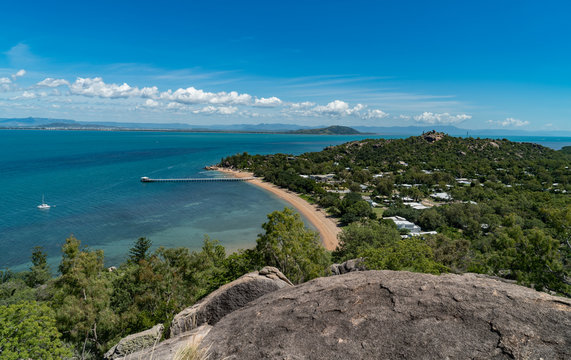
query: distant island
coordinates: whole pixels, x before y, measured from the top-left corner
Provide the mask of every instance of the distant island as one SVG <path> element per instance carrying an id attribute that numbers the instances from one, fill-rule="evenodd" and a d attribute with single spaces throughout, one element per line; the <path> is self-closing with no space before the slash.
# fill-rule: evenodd
<path id="1" fill-rule="evenodd" d="M 328 126 L 330 127 L 311 129 L 301 129 L 287 132 L 293 134 L 301 134 L 322 135 L 351 135 L 364 134 L 359 131 L 350 127 L 342 126 Z"/>
<path id="2" fill-rule="evenodd" d="M 80 121 L 65 119 L 30 117 L 26 118 L 0 118 L 0 129 L 58 130 L 118 131 L 158 131 L 191 132 L 245 133 L 284 134 L 308 134 L 341 135 L 374 134 L 392 136 L 405 136 L 418 135 L 433 130 L 446 133 L 453 136 L 472 137 L 505 136 L 528 136 L 567 137 L 571 136 L 570 131 L 539 130 L 533 131 L 514 129 L 465 129 L 450 125 L 419 124 L 406 126 L 375 126 L 355 125 L 350 128 L 345 126 L 330 126 L 323 124 L 313 126 L 279 123 L 237 124 L 216 124 L 202 125 L 170 122 L 160 123 L 141 123 L 86 121 Z"/>

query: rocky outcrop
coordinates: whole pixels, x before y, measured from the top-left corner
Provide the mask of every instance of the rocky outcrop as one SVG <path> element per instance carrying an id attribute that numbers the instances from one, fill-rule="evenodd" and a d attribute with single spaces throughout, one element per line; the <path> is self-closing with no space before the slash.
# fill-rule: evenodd
<path id="1" fill-rule="evenodd" d="M 330 266 L 330 270 L 332 275 L 339 275 L 355 271 L 365 271 L 366 269 L 363 258 L 354 259 L 348 260 L 340 264 L 334 264 Z"/>
<path id="2" fill-rule="evenodd" d="M 170 334 L 171 338 L 204 324 L 214 325 L 224 316 L 242 307 L 253 300 L 258 298 L 263 295 L 288 286 L 292 286 L 291 282 L 276 268 L 272 267 L 264 267 L 262 270 L 246 274 L 238 279 L 223 286 L 213 292 L 196 304 L 184 310 L 175 316 L 171 324 Z"/>
<path id="3" fill-rule="evenodd" d="M 571 359 L 571 300 L 552 296 L 531 289 L 473 274 L 436 276 L 427 274 L 386 271 L 364 271 L 317 279 L 301 285 L 268 294 L 227 315 L 219 321 L 202 342 L 201 347 L 210 349 L 210 359 L 440 359 Z"/>
<path id="4" fill-rule="evenodd" d="M 180 334 L 174 338 L 168 339 L 154 346 L 128 355 L 129 356 L 117 358 L 117 360 L 147 360 L 151 359 L 156 360 L 172 360 L 177 353 L 182 347 L 193 346 L 198 346 L 203 339 L 209 332 L 213 326 L 208 325 L 204 325 L 190 331 Z"/>
<path id="5" fill-rule="evenodd" d="M 161 337 L 164 327 L 161 323 L 152 328 L 135 334 L 132 334 L 122 339 L 104 355 L 104 360 L 110 360 L 119 359 L 145 348 L 151 348 L 158 343 Z"/>
<path id="6" fill-rule="evenodd" d="M 428 142 L 430 143 L 438 141 L 444 138 L 445 134 L 440 132 L 435 132 L 437 131 L 433 130 L 425 133 L 423 133 L 422 138 Z"/>

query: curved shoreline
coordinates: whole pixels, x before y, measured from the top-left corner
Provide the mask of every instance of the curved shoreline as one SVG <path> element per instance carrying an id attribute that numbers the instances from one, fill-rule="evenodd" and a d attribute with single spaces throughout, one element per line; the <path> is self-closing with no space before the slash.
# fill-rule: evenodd
<path id="1" fill-rule="evenodd" d="M 256 178 L 251 180 L 247 180 L 247 182 L 255 185 L 265 190 L 270 192 L 289 203 L 309 221 L 318 230 L 323 245 L 327 250 L 334 251 L 338 244 L 337 236 L 341 229 L 335 219 L 331 217 L 323 210 L 317 206 L 309 203 L 293 192 L 279 187 L 271 183 L 264 181 L 260 178 Z M 207 169 L 217 171 L 239 178 L 248 177 L 253 177 L 253 173 L 234 170 L 214 166 Z"/>

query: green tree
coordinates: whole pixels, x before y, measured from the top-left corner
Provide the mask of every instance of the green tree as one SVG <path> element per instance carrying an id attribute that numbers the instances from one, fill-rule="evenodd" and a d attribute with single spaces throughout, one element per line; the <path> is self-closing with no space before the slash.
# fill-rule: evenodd
<path id="1" fill-rule="evenodd" d="M 340 220 L 345 224 L 349 224 L 356 221 L 368 218 L 371 219 L 376 219 L 376 214 L 372 210 L 371 206 L 367 202 L 363 200 L 359 200 L 345 208 Z"/>
<path id="2" fill-rule="evenodd" d="M 554 236 L 559 240 L 561 245 L 560 247 L 564 263 L 565 270 L 567 274 L 565 275 L 568 277 L 571 270 L 571 204 L 564 207 L 543 209 L 541 211 L 547 223 L 551 226 Z M 571 146 L 566 147 L 571 149 Z"/>
<path id="3" fill-rule="evenodd" d="M 160 248 L 153 253 L 137 263 L 128 262 L 118 268 L 113 279 L 113 292 L 111 298 L 111 307 L 121 320 L 117 326 L 120 333 L 125 335 L 147 329 L 157 323 L 164 323 L 169 324 L 174 315 L 225 283 L 235 279 L 235 270 L 239 272 L 242 261 L 231 270 L 226 269 L 227 260 L 224 247 L 215 240 L 210 240 L 206 235 L 201 251 L 191 251 L 187 248 L 176 248 L 172 249 Z"/>
<path id="4" fill-rule="evenodd" d="M 248 249 L 244 250 L 239 250 L 231 254 L 224 260 L 223 271 L 220 275 L 222 278 L 220 282 L 223 283 L 227 283 L 232 281 L 247 273 L 251 272 L 259 268 L 261 263 L 259 254 L 256 253 L 255 249 Z"/>
<path id="5" fill-rule="evenodd" d="M 446 225 L 446 220 L 435 208 L 431 208 L 423 211 L 418 220 L 419 224 L 423 230 L 436 230 L 441 227 Z"/>
<path id="6" fill-rule="evenodd" d="M 32 266 L 29 273 L 27 275 L 26 282 L 28 286 L 33 287 L 44 284 L 49 280 L 51 276 L 49 266 L 47 262 L 47 257 L 41 246 L 37 246 L 33 248 L 32 257 Z"/>
<path id="7" fill-rule="evenodd" d="M 375 189 L 381 195 L 387 196 L 391 196 L 392 193 L 394 188 L 394 182 L 392 178 L 381 178 L 383 179 L 379 180 L 377 185 Z"/>
<path id="8" fill-rule="evenodd" d="M 4 283 L 0 283 L 0 305 L 10 305 L 20 303 L 26 301 L 33 301 L 37 299 L 37 289 L 29 287 L 26 283 L 27 277 L 27 272 L 23 273 L 16 273 L 14 277 Z"/>
<path id="9" fill-rule="evenodd" d="M 565 275 L 563 271 L 563 266 L 560 253 L 557 251 L 559 247 L 559 242 L 538 229 L 532 229 L 515 245 L 518 249 L 514 265 L 516 276 L 518 281 L 527 285 L 532 285 L 538 290 L 548 289 L 560 292 L 570 296 L 571 288 L 569 284 L 565 284 Z"/>
<path id="10" fill-rule="evenodd" d="M 42 359 L 47 360 L 71 357 L 72 353 L 64 344 L 60 339 L 61 335 L 58 331 L 55 325 L 55 320 L 53 311 L 45 303 L 27 302 L 6 306 L 0 306 L 0 357 L 5 360 L 28 359 Z"/>
<path id="11" fill-rule="evenodd" d="M 266 232 L 258 236 L 255 250 L 258 254 L 262 264 L 277 267 L 294 283 L 300 283 L 326 274 L 326 270 L 330 263 L 329 254 L 321 245 L 317 233 L 306 228 L 299 215 L 287 207 L 282 211 L 275 211 L 268 215 L 268 221 L 261 226 Z"/>
<path id="12" fill-rule="evenodd" d="M 104 271 L 103 260 L 103 250 L 91 251 L 87 249 L 81 249 L 79 240 L 71 235 L 62 248 L 63 255 L 60 265 L 61 275 L 54 284 L 55 289 L 52 303 L 56 311 L 56 323 L 65 338 L 78 346 L 77 350 L 83 359 L 90 354 L 101 354 L 107 345 L 106 341 L 113 337 L 116 318 L 109 306 L 112 288 L 110 279 L 111 273 Z"/>
<path id="13" fill-rule="evenodd" d="M 152 244 L 151 240 L 144 237 L 140 237 L 135 243 L 133 247 L 129 251 L 129 257 L 128 261 L 132 263 L 138 264 L 142 260 L 146 260 L 148 256 L 148 251 Z"/>
<path id="14" fill-rule="evenodd" d="M 469 256 L 470 242 L 463 238 L 452 238 L 443 234 L 438 234 L 431 236 L 426 236 L 424 240 L 428 246 L 433 250 L 434 260 L 457 272 L 465 272 L 469 264 Z"/>
<path id="15" fill-rule="evenodd" d="M 448 268 L 434 260 L 434 256 L 431 248 L 419 237 L 412 237 L 400 240 L 386 246 L 368 249 L 361 254 L 365 259 L 365 265 L 367 269 L 374 269 L 401 270 L 437 274 L 448 271 Z"/>
<path id="16" fill-rule="evenodd" d="M 398 230 L 393 226 L 375 221 L 366 221 L 364 222 L 355 222 L 345 227 L 339 235 L 339 244 L 337 248 L 333 253 L 333 259 L 338 262 L 341 262 L 359 257 L 364 251 L 368 249 L 381 247 L 398 241 L 400 237 Z"/>

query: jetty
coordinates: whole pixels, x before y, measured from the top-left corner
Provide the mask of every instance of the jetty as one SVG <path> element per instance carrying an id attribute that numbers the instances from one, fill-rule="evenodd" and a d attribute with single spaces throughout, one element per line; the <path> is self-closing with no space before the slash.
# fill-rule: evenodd
<path id="1" fill-rule="evenodd" d="M 140 181 L 145 183 L 160 182 L 227 182 L 246 181 L 255 179 L 255 177 L 229 178 L 224 177 L 218 178 L 175 178 L 155 179 L 147 177 L 141 177 Z"/>

